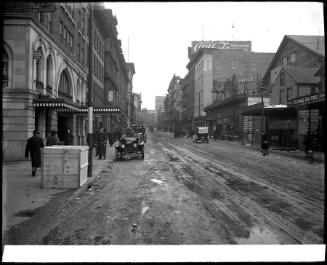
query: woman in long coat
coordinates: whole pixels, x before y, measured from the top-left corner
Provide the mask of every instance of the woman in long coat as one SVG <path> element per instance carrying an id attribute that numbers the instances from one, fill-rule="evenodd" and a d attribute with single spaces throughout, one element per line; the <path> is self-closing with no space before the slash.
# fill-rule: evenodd
<path id="1" fill-rule="evenodd" d="M 28 154 L 30 153 L 32 165 L 32 175 L 35 176 L 38 167 L 41 167 L 41 148 L 44 147 L 44 143 L 42 138 L 40 137 L 39 136 L 39 132 L 35 130 L 34 133 L 34 135 L 30 138 L 28 139 L 25 151 L 25 157 L 28 158 Z"/>

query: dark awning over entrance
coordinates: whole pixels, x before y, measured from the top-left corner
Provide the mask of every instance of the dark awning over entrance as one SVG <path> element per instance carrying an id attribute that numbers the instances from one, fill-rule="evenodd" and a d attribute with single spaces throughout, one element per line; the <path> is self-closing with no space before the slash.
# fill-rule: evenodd
<path id="1" fill-rule="evenodd" d="M 260 116 L 262 113 L 262 103 L 257 103 L 259 104 L 256 104 L 244 107 L 241 112 L 241 115 L 246 116 Z M 289 107 L 286 105 L 268 105 L 270 106 L 265 106 L 263 109 L 263 113 L 264 115 L 268 113 L 277 112 L 285 112 L 292 111 L 295 109 L 291 107 Z"/>
<path id="2" fill-rule="evenodd" d="M 72 113 L 88 115 L 88 107 L 86 106 L 80 106 L 74 103 L 68 101 L 62 98 L 50 98 L 46 97 L 48 98 L 42 98 L 34 99 L 33 104 L 34 108 L 52 109 L 56 109 L 57 111 L 64 112 L 72 112 Z M 93 109 L 93 114 L 101 114 L 108 115 L 117 114 L 121 114 L 121 110 L 120 107 L 112 106 L 94 106 Z"/>
<path id="3" fill-rule="evenodd" d="M 50 109 L 55 109 L 59 111 L 63 111 L 72 112 L 77 111 L 79 110 L 79 106 L 62 98 L 51 98 L 48 97 L 44 98 L 40 98 L 34 99 L 33 103 L 33 107 L 37 108 Z"/>

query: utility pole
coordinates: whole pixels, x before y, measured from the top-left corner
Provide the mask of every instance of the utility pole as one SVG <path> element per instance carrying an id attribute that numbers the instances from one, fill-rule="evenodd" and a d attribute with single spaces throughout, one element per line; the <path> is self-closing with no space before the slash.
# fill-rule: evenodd
<path id="1" fill-rule="evenodd" d="M 88 168 L 88 177 L 92 177 L 92 162 L 93 140 L 93 104 L 92 100 L 93 88 L 93 3 L 88 4 L 90 8 L 89 27 L 89 32 L 90 30 L 89 39 L 89 50 L 88 54 L 89 58 L 89 66 L 88 93 L 88 142 L 89 146 L 88 163 L 89 163 Z"/>

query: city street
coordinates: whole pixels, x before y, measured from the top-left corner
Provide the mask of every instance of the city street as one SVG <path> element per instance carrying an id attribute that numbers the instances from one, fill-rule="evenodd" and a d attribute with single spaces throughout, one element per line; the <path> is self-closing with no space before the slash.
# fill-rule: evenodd
<path id="1" fill-rule="evenodd" d="M 208 143 L 194 143 L 188 138 L 174 138 L 171 133 L 156 132 L 148 134 L 148 140 L 145 147 L 145 160 L 138 157 L 131 157 L 121 161 L 114 161 L 105 168 L 94 183 L 85 191 L 68 203 L 64 203 L 64 197 L 56 197 L 43 207 L 32 217 L 9 230 L 6 244 L 22 245 L 26 244 L 67 245 L 81 244 L 85 245 L 98 244 L 111 245 L 185 244 L 322 244 L 324 231 L 324 163 L 317 163 L 310 164 L 303 159 L 272 152 L 267 156 L 263 156 L 259 151 L 235 142 L 217 141 L 212 140 Z"/>

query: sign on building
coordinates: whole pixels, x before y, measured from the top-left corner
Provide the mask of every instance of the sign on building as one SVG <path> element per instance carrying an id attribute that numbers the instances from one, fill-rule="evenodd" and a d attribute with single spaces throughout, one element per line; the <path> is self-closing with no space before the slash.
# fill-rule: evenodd
<path id="1" fill-rule="evenodd" d="M 261 97 L 248 97 L 248 103 L 247 101 L 248 105 L 247 103 L 248 106 L 261 103 L 262 101 Z M 269 106 L 269 100 L 271 99 L 267 98 L 263 98 L 264 106 Z"/>
<path id="2" fill-rule="evenodd" d="M 251 51 L 251 41 L 193 41 L 192 44 L 192 52 L 194 53 L 198 51 L 199 49 L 203 48 L 222 49 L 226 50 L 231 49 L 240 49 L 246 51 Z"/>

